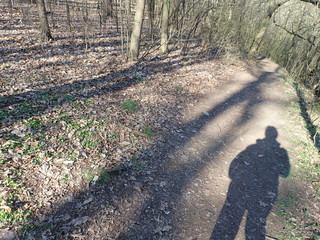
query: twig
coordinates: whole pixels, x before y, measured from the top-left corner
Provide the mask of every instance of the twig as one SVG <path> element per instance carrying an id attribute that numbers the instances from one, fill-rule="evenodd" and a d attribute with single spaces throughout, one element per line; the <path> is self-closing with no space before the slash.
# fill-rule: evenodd
<path id="1" fill-rule="evenodd" d="M 216 124 L 218 127 L 221 133 L 222 130 L 221 127 L 217 124 Z"/>
<path id="2" fill-rule="evenodd" d="M 268 238 L 274 240 L 278 240 L 278 238 L 275 238 L 269 235 L 265 234 L 264 235 Z"/>
<path id="3" fill-rule="evenodd" d="M 318 133 L 317 130 L 313 137 L 313 142 L 315 146 L 317 143 L 317 138 L 316 138 Z"/>

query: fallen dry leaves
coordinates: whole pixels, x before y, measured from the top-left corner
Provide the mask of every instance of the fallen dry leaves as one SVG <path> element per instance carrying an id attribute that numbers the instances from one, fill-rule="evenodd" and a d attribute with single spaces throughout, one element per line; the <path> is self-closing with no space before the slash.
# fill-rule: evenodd
<path id="1" fill-rule="evenodd" d="M 35 224 L 58 221 L 66 222 L 68 226 L 77 226 L 83 224 L 88 220 L 87 216 L 76 217 L 65 215 L 50 220 L 50 214 L 54 212 L 63 204 L 74 201 L 74 196 L 96 184 L 107 182 L 110 175 L 128 168 L 139 168 L 139 159 L 141 154 L 156 141 L 160 141 L 162 136 L 173 128 L 185 108 L 204 95 L 208 89 L 218 84 L 228 73 L 226 66 L 208 56 L 196 52 L 191 56 L 181 56 L 176 52 L 160 57 L 150 55 L 142 62 L 135 64 L 125 63 L 119 55 L 119 34 L 113 33 L 91 37 L 90 42 L 91 47 L 86 49 L 80 34 L 71 36 L 66 32 L 59 32 L 56 41 L 46 43 L 40 40 L 36 23 L 32 17 L 24 18 L 17 10 L 13 15 L 4 7 L 3 29 L 0 33 L 1 44 L 0 77 L 1 81 L 0 102 L 1 145 L 0 158 L 8 172 L 1 172 L 2 184 L 6 178 L 19 179 L 14 188 L 7 183 L 2 191 L 6 195 L 1 198 L 7 200 L 9 194 L 14 194 L 14 200 L 9 207 L 4 203 L 0 208 L 8 211 L 12 209 L 32 212 L 32 218 Z M 128 111 L 121 105 L 127 98 L 137 104 L 136 111 Z M 35 16 L 35 9 L 26 4 L 21 7 L 31 16 Z M 77 204 L 79 209 L 84 208 L 92 201 L 92 196 Z M 165 225 L 157 231 L 168 231 L 171 226 Z M 138 182 L 135 188 L 138 192 L 143 191 Z M 82 234 L 73 233 L 73 238 L 81 238 Z M 48 231 L 44 236 L 52 236 L 53 232 Z M 160 187 L 166 183 L 161 181 Z M 11 226 L 16 221 L 10 221 Z"/>

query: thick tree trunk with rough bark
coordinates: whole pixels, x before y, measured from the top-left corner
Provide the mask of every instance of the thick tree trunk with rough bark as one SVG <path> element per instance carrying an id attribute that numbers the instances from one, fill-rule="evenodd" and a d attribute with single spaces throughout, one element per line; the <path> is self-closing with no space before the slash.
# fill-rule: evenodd
<path id="1" fill-rule="evenodd" d="M 168 52 L 168 36 L 169 18 L 169 4 L 168 0 L 163 0 L 163 5 L 162 18 L 161 35 L 161 46 L 160 50 L 162 54 L 164 54 Z"/>
<path id="2" fill-rule="evenodd" d="M 40 22 L 40 26 L 42 34 L 43 37 L 47 40 L 53 40 L 53 38 L 51 34 L 48 22 L 46 9 L 44 0 L 37 0 L 37 8 Z"/>
<path id="3" fill-rule="evenodd" d="M 129 60 L 131 61 L 135 61 L 138 59 L 139 53 L 140 40 L 142 27 L 143 19 L 144 14 L 145 0 L 137 0 L 136 11 L 134 20 L 134 24 L 131 36 L 130 46 L 129 55 Z"/>

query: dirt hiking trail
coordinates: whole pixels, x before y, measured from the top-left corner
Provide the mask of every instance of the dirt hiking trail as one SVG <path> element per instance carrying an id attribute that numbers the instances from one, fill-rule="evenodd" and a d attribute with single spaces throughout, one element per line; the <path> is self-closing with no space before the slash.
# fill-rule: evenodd
<path id="1" fill-rule="evenodd" d="M 216 225 L 216 232 L 212 235 L 212 239 L 233 239 L 242 218 L 246 218 L 244 210 L 250 211 L 251 218 L 247 224 L 247 234 L 253 239 L 264 239 L 263 225 L 277 196 L 279 171 L 289 172 L 289 164 L 287 154 L 281 154 L 281 150 L 276 141 L 283 143 L 286 136 L 282 129 L 286 123 L 283 117 L 286 113 L 285 104 L 287 100 L 281 89 L 278 74 L 279 67 L 266 59 L 259 63 L 260 67 L 252 67 L 249 72 L 240 72 L 235 74 L 233 80 L 207 94 L 207 97 L 191 108 L 187 110 L 185 121 L 172 135 L 168 136 L 160 152 L 165 152 L 156 160 L 163 166 L 156 173 L 156 182 L 160 182 L 160 186 L 152 187 L 144 204 L 138 220 L 139 225 L 133 227 L 124 235 L 123 239 L 146 239 L 150 238 L 159 239 L 154 234 L 162 234 L 164 239 L 208 239 Z M 250 149 L 247 158 L 242 159 L 230 170 L 230 166 L 238 154 L 249 146 L 264 138 L 264 144 Z M 228 189 L 231 180 L 229 175 L 229 171 L 234 171 L 238 177 L 243 178 L 241 183 Z M 242 226 L 236 239 L 245 239 Z M 268 138 L 266 134 L 268 127 L 274 136 Z M 221 209 L 224 205 L 230 208 L 221 213 Z M 219 221 L 226 221 L 218 224 L 216 220 L 220 213 Z M 282 170 L 276 169 L 284 162 Z M 279 136 L 275 136 L 276 131 Z M 283 175 L 288 176 L 288 172 Z"/>
<path id="2" fill-rule="evenodd" d="M 185 110 L 181 124 L 171 129 L 170 133 L 149 150 L 143 161 L 145 168 L 138 173 L 126 172 L 115 181 L 121 182 L 125 177 L 133 180 L 113 197 L 110 203 L 114 211 L 101 211 L 93 224 L 88 224 L 88 229 L 84 231 L 90 239 L 211 239 L 244 239 L 264 239 L 274 234 L 273 229 L 277 227 L 270 211 L 277 198 L 282 179 L 289 175 L 290 165 L 286 149 L 286 133 L 283 129 L 287 123 L 285 119 L 287 97 L 279 80 L 279 66 L 265 59 L 249 67 L 249 70 L 235 73 L 233 79 L 208 92 L 202 100 Z M 112 214 L 113 224 L 108 220 Z M 267 221 L 267 232 L 264 227 Z"/>

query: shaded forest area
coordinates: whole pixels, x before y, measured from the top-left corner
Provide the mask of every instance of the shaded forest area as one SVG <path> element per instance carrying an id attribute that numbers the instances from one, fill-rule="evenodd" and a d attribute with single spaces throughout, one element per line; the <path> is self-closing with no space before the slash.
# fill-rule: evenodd
<path id="1" fill-rule="evenodd" d="M 311 159 L 305 171 L 311 186 L 307 191 L 311 203 L 306 204 L 309 216 L 295 222 L 304 229 L 301 234 L 315 240 L 319 233 L 317 224 L 318 210 L 312 201 L 319 196 L 318 152 L 320 145 L 319 129 L 320 65 L 320 10 L 318 1 L 280 0 L 267 1 L 169 0 L 4 0 L 0 4 L 0 58 L 0 162 L 1 166 L 0 185 L 0 239 L 54 239 L 86 239 L 87 235 L 107 232 L 109 239 L 126 239 L 120 233 L 136 233 L 127 226 L 135 226 L 144 202 L 148 202 L 147 185 L 159 199 L 158 188 L 173 192 L 169 184 L 170 173 L 163 170 L 165 163 L 157 162 L 158 156 L 163 155 L 169 159 L 180 145 L 165 145 L 170 141 L 187 145 L 211 118 L 209 110 L 201 113 L 200 117 L 187 122 L 188 117 L 184 110 L 194 106 L 212 90 L 228 82 L 234 73 L 252 67 L 248 57 L 257 58 L 269 57 L 288 70 L 294 79 L 302 116 L 309 135 L 305 142 L 312 142 L 305 157 L 295 153 L 299 159 Z M 159 225 L 151 231 L 157 239 L 171 231 L 171 223 L 157 216 L 154 221 Z M 167 216 L 172 209 L 160 199 L 161 214 Z M 236 94 L 225 103 L 232 104 L 247 100 Z M 304 97 L 303 86 L 311 90 L 312 97 Z M 175 136 L 183 131 L 189 132 L 183 139 Z M 152 175 L 160 169 L 163 178 Z M 260 74 L 252 70 L 252 74 L 262 81 Z M 222 106 L 214 110 L 224 112 Z M 106 217 L 96 220 L 100 214 Z M 294 218 L 288 214 L 285 218 Z"/>

